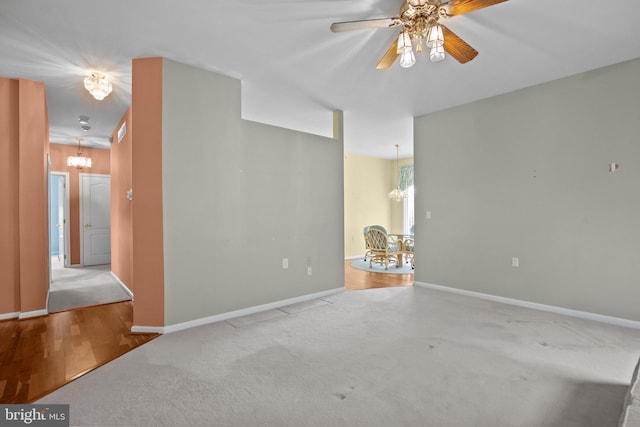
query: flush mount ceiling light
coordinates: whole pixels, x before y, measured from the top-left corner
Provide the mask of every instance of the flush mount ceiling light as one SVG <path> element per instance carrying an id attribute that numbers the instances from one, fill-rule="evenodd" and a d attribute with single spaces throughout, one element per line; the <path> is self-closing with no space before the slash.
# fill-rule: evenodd
<path id="1" fill-rule="evenodd" d="M 399 181 L 398 184 L 396 188 L 390 192 L 387 195 L 389 199 L 399 202 L 408 197 L 408 192 L 400 190 Z M 399 145 L 395 143 L 396 151 L 396 171 L 399 176 L 398 156 L 398 153 Z"/>
<path id="2" fill-rule="evenodd" d="M 105 75 L 99 72 L 93 72 L 84 79 L 84 86 L 86 90 L 90 92 L 93 97 L 97 100 L 102 100 L 112 92 L 112 85 L 106 77 Z"/>
<path id="3" fill-rule="evenodd" d="M 84 157 L 81 152 L 80 147 L 83 138 L 76 138 L 78 145 L 78 152 L 76 156 L 69 156 L 67 159 L 67 166 L 72 167 L 79 169 L 87 168 L 91 168 L 92 164 L 92 159 L 89 157 Z"/>
<path id="4" fill-rule="evenodd" d="M 376 69 L 383 70 L 389 68 L 400 55 L 400 67 L 407 68 L 412 67 L 416 61 L 414 52 L 421 53 L 424 47 L 429 50 L 428 55 L 431 62 L 437 62 L 445 59 L 445 52 L 463 64 L 475 58 L 478 52 L 439 21 L 501 3 L 508 0 L 405 0 L 401 7 L 397 17 L 352 21 L 333 23 L 330 28 L 333 32 L 380 28 L 401 27 L 400 34 L 377 64 Z"/>

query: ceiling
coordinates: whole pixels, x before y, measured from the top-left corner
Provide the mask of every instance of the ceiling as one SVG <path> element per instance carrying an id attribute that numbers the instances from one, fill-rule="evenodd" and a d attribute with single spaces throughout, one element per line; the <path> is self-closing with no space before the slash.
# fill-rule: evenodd
<path id="1" fill-rule="evenodd" d="M 398 33 L 398 28 L 332 33 L 328 28 L 333 22 L 398 16 L 401 0 L 179 0 L 111 0 L 105 3 L 76 0 L 1 0 L 0 5 L 0 76 L 41 81 L 46 85 L 52 142 L 75 144 L 75 137 L 84 137 L 88 145 L 109 148 L 109 137 L 131 101 L 131 58 L 161 56 L 242 79 L 242 115 L 246 119 L 328 136 L 332 133 L 332 109 L 344 110 L 345 151 L 383 158 L 395 158 L 395 143 L 400 144 L 400 158 L 413 156 L 413 117 L 619 62 L 640 57 L 640 2 L 628 0 L 593 1 L 575 0 L 513 0 L 445 20 L 448 27 L 480 52 L 477 58 L 463 66 L 450 57 L 439 63 L 430 63 L 423 55 L 411 69 L 401 69 L 397 63 L 387 71 L 378 71 L 374 67 Z M 83 88 L 82 79 L 93 69 L 110 75 L 115 90 L 104 101 L 95 101 Z M 78 115 L 90 116 L 92 129 L 87 133 L 81 132 Z"/>

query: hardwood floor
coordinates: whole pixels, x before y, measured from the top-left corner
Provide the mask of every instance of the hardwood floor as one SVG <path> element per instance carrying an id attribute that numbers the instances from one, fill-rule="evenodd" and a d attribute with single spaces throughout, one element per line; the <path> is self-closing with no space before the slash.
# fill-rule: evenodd
<path id="1" fill-rule="evenodd" d="M 131 301 L 122 302 L 71 310 L 31 319 L 0 321 L 0 404 L 30 403 L 66 384 L 86 373 L 155 338 L 158 334 L 130 334 L 134 309 Z M 345 288 L 351 290 L 398 286 L 412 286 L 414 275 L 402 275 L 368 272 L 353 268 L 350 261 L 345 261 Z"/>
<path id="2" fill-rule="evenodd" d="M 351 261 L 345 261 L 345 288 L 349 290 L 360 290 L 364 289 L 388 287 L 403 286 L 412 286 L 414 279 L 414 275 L 410 274 L 389 274 L 373 272 L 369 272 L 353 268 L 351 265 Z"/>
<path id="3" fill-rule="evenodd" d="M 130 334 L 133 314 L 131 301 L 117 303 L 76 309 L 30 319 L 0 321 L 0 403 L 30 403 L 84 374 L 155 338 L 158 334 Z"/>

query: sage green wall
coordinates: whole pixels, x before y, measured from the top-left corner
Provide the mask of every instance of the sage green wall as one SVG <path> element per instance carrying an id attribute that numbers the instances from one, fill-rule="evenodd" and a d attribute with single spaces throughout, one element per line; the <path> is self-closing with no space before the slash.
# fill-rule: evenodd
<path id="1" fill-rule="evenodd" d="M 163 196 L 165 281 L 165 323 L 169 325 L 344 286 L 343 185 L 343 141 L 240 120 L 240 81 L 166 59 L 163 64 Z M 288 258 L 289 269 L 282 269 L 282 258 Z M 307 265 L 312 267 L 312 276 L 307 275 Z"/>
<path id="2" fill-rule="evenodd" d="M 415 277 L 417 282 L 436 284 L 640 321 L 640 196 L 640 84 L 640 60 L 634 60 L 417 118 L 414 123 L 415 139 L 416 219 Z M 610 162 L 618 162 L 621 168 L 613 174 L 608 171 Z M 512 257 L 520 257 L 520 268 L 511 267 Z M 424 219 L 426 210 L 432 211 L 432 220 Z"/>

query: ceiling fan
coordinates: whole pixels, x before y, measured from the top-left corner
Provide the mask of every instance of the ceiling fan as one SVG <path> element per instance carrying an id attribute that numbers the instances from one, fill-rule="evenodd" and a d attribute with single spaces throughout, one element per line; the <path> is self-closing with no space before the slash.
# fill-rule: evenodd
<path id="1" fill-rule="evenodd" d="M 433 0 L 405 0 L 400 9 L 399 17 L 352 21 L 333 23 L 330 28 L 332 32 L 338 32 L 377 28 L 403 27 L 400 34 L 377 64 L 376 68 L 382 70 L 389 68 L 400 55 L 400 64 L 404 69 L 415 65 L 414 45 L 417 53 L 422 52 L 423 46 L 430 50 L 429 57 L 432 62 L 442 61 L 445 57 L 445 51 L 463 64 L 475 58 L 478 52 L 440 22 L 440 20 L 474 11 L 503 2 L 508 0 L 451 0 L 447 1 Z"/>

